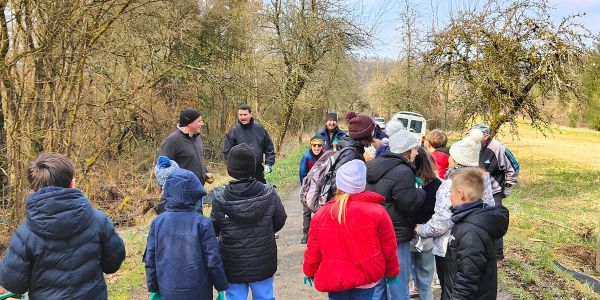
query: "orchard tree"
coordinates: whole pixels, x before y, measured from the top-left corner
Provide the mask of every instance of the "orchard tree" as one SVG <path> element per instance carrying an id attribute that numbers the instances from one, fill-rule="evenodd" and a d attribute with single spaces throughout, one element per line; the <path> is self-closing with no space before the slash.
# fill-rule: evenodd
<path id="1" fill-rule="evenodd" d="M 530 119 L 533 125 L 541 130 L 547 128 L 549 117 L 541 109 L 547 99 L 557 96 L 562 106 L 573 99 L 578 99 L 580 92 L 578 78 L 585 53 L 586 39 L 590 37 L 589 31 L 577 22 L 578 15 L 567 16 L 557 23 L 552 22 L 550 12 L 551 8 L 545 0 L 519 0 L 510 2 L 495 0 L 490 0 L 480 8 L 459 12 L 444 29 L 434 36 L 432 48 L 425 55 L 426 61 L 432 65 L 440 77 L 449 74 L 463 90 L 454 92 L 456 99 L 452 99 L 458 109 L 465 123 L 474 122 L 477 118 L 489 123 L 492 133 L 496 133 L 503 124 L 508 123 L 514 126 L 516 121 L 520 116 Z"/>

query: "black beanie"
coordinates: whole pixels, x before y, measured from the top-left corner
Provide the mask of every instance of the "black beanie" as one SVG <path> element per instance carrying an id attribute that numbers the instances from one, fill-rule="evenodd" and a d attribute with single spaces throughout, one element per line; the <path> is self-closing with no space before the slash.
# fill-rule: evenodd
<path id="1" fill-rule="evenodd" d="M 186 109 L 180 112 L 179 127 L 184 127 L 188 125 L 197 119 L 201 116 L 200 113 L 193 109 Z"/>
<path id="2" fill-rule="evenodd" d="M 326 120 L 329 121 L 329 120 L 333 120 L 337 122 L 338 120 L 337 114 L 333 112 L 329 112 L 327 115 L 327 116 Z"/>
<path id="3" fill-rule="evenodd" d="M 229 153 L 227 157 L 227 171 L 230 176 L 236 179 L 238 179 L 254 177 L 256 169 L 256 164 L 254 152 L 250 146 L 244 143 L 242 143 L 231 148 Z"/>

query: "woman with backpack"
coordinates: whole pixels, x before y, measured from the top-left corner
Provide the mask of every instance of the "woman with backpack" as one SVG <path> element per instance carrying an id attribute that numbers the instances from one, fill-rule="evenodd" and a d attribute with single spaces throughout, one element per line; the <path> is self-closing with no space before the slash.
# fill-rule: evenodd
<path id="1" fill-rule="evenodd" d="M 362 160 L 353 160 L 339 167 L 336 176 L 337 189 L 335 198 L 320 209 L 313 218 L 307 248 L 304 254 L 303 271 L 305 275 L 305 282 L 312 286 L 313 282 L 318 291 L 329 293 L 329 299 L 385 300 L 385 283 L 397 282 L 399 270 L 393 226 L 385 209 L 379 203 L 385 199 L 376 193 L 364 191 L 366 183 L 366 166 Z"/>
<path id="2" fill-rule="evenodd" d="M 409 299 L 409 292 L 408 285 L 410 277 L 411 256 L 410 251 L 410 241 L 412 240 L 415 226 L 414 218 L 420 213 L 426 196 L 425 191 L 416 187 L 416 169 L 413 163 L 420 147 L 419 141 L 413 134 L 394 123 L 400 123 L 396 119 L 387 126 L 392 129 L 388 130 L 390 151 L 371 161 L 367 165 L 367 190 L 375 192 L 385 197 L 382 204 L 391 218 L 396 235 L 397 247 L 397 254 L 400 266 L 399 284 L 387 286 L 388 294 L 388 299 L 400 300 Z"/>
<path id="3" fill-rule="evenodd" d="M 299 170 L 300 184 L 302 185 L 305 177 L 312 168 L 315 163 L 322 155 L 324 151 L 323 144 L 324 146 L 324 142 L 319 136 L 314 136 L 310 141 L 310 148 L 305 152 L 300 161 L 299 166 Z M 310 209 L 304 206 L 303 209 L 303 237 L 300 244 L 306 244 L 308 239 L 308 235 L 312 212 Z"/>

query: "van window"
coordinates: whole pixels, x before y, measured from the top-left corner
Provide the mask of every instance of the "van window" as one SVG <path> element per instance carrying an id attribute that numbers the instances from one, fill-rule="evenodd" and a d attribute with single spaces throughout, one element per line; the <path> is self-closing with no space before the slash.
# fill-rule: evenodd
<path id="1" fill-rule="evenodd" d="M 409 132 L 421 133 L 422 127 L 422 121 L 412 120 L 410 126 Z"/>
<path id="2" fill-rule="evenodd" d="M 409 120 L 407 119 L 401 118 L 397 118 L 402 124 L 404 129 L 408 128 L 408 124 Z"/>

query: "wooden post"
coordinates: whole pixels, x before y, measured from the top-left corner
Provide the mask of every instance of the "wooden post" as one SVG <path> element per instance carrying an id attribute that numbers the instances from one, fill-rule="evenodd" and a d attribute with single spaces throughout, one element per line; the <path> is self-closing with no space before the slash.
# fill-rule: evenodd
<path id="1" fill-rule="evenodd" d="M 598 231 L 597 241 L 596 258 L 596 271 L 599 272 L 600 272 L 600 219 L 599 219 L 597 231 Z"/>

